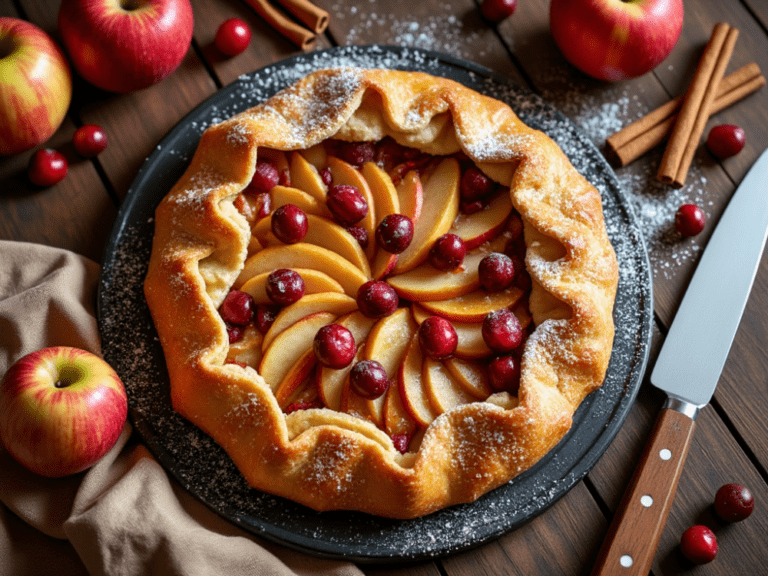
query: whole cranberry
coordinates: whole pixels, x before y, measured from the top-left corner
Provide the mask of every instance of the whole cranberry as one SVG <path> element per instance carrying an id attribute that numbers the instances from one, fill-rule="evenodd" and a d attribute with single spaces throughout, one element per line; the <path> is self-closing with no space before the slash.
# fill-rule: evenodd
<path id="1" fill-rule="evenodd" d="M 219 312 L 222 318 L 226 323 L 240 326 L 244 326 L 248 324 L 253 320 L 255 309 L 255 304 L 252 297 L 248 293 L 238 290 L 233 289 L 227 294 L 219 308 Z"/>
<path id="2" fill-rule="evenodd" d="M 411 219 L 405 215 L 399 214 L 390 214 L 383 218 L 377 227 L 375 234 L 377 245 L 384 250 L 393 254 L 400 254 L 409 246 L 413 238 L 414 227 Z"/>
<path id="3" fill-rule="evenodd" d="M 460 201 L 460 212 L 465 215 L 470 215 L 483 210 L 487 206 L 487 202 L 483 199 L 471 201 Z"/>
<path id="4" fill-rule="evenodd" d="M 745 487 L 736 483 L 732 483 L 721 486 L 718 490 L 715 496 L 714 504 L 715 510 L 718 516 L 725 521 L 730 522 L 736 522 L 744 520 L 753 513 L 754 505 L 754 499 L 750 491 Z"/>
<path id="5" fill-rule="evenodd" d="M 336 220 L 343 226 L 350 226 L 357 223 L 367 215 L 369 207 L 365 198 L 359 190 L 355 186 L 341 184 L 333 186 L 329 189 L 326 198 L 327 205 Z"/>
<path id="6" fill-rule="evenodd" d="M 274 303 L 282 306 L 286 306 L 292 304 L 297 301 L 304 295 L 305 289 L 305 285 L 303 279 L 298 272 L 288 269 L 278 269 L 273 272 L 267 277 L 266 290 L 267 295 Z"/>
<path id="7" fill-rule="evenodd" d="M 431 265 L 435 268 L 442 271 L 452 271 L 459 267 L 462 263 L 466 254 L 466 246 L 463 240 L 459 236 L 449 233 L 441 236 L 437 239 L 431 248 L 428 255 L 428 259 Z"/>
<path id="8" fill-rule="evenodd" d="M 678 208 L 675 217 L 675 227 L 680 234 L 687 237 L 694 236 L 700 233 L 703 229 L 706 223 L 706 217 L 703 211 L 697 206 L 693 204 L 684 204 Z"/>
<path id="9" fill-rule="evenodd" d="M 358 241 L 358 242 L 362 249 L 367 248 L 369 241 L 367 230 L 361 226 L 350 226 L 345 229 Z"/>
<path id="10" fill-rule="evenodd" d="M 338 149 L 338 153 L 340 158 L 350 164 L 359 166 L 374 159 L 375 153 L 375 147 L 373 143 L 367 142 L 340 142 Z"/>
<path id="11" fill-rule="evenodd" d="M 226 324 L 226 329 L 228 336 L 228 340 L 230 344 L 238 342 L 244 336 L 245 330 L 244 326 L 239 326 L 231 324 Z"/>
<path id="12" fill-rule="evenodd" d="M 75 150 L 78 154 L 84 157 L 92 157 L 97 155 L 107 148 L 108 142 L 106 133 L 100 126 L 93 124 L 87 124 L 77 129 L 74 133 L 72 143 Z"/>
<path id="13" fill-rule="evenodd" d="M 254 325 L 263 334 L 267 332 L 274 322 L 275 318 L 282 308 L 278 305 L 274 304 L 257 304 L 254 317 Z"/>
<path id="14" fill-rule="evenodd" d="M 359 289 L 357 295 L 357 303 L 360 310 L 367 318 L 380 318 L 391 315 L 397 309 L 399 302 L 399 297 L 393 288 L 387 283 L 383 281 L 370 281 L 363 284 Z"/>
<path id="15" fill-rule="evenodd" d="M 68 168 L 68 163 L 65 157 L 58 151 L 51 149 L 39 149 L 33 153 L 30 159 L 28 167 L 28 175 L 31 182 L 36 185 L 46 187 L 54 185 L 64 179 L 67 174 Z"/>
<path id="16" fill-rule="evenodd" d="M 717 157 L 723 159 L 733 156 L 742 150 L 746 142 L 746 138 L 744 130 L 738 126 L 727 124 L 714 126 L 710 131 L 707 138 L 706 144 L 709 150 Z"/>
<path id="17" fill-rule="evenodd" d="M 271 229 L 275 236 L 282 242 L 286 244 L 293 244 L 299 242 L 306 236 L 308 229 L 308 222 L 305 212 L 293 204 L 286 204 L 276 209 L 272 214 Z"/>
<path id="18" fill-rule="evenodd" d="M 280 175 L 277 168 L 270 162 L 266 160 L 258 160 L 254 174 L 251 181 L 245 191 L 252 193 L 268 192 L 272 188 L 280 183 Z"/>
<path id="19" fill-rule="evenodd" d="M 513 395 L 517 395 L 520 381 L 520 365 L 518 357 L 514 355 L 508 354 L 495 357 L 489 362 L 488 367 L 489 383 L 492 389 L 497 392 L 504 391 L 508 392 Z"/>
<path id="20" fill-rule="evenodd" d="M 490 313 L 484 318 L 481 328 L 481 332 L 483 339 L 488 346 L 492 350 L 499 353 L 504 353 L 513 351 L 522 343 L 523 337 L 523 329 L 518 319 L 514 313 L 508 309 L 503 308 Z"/>
<path id="21" fill-rule="evenodd" d="M 330 368 L 339 369 L 348 366 L 352 360 L 356 352 L 356 346 L 354 337 L 348 329 L 338 324 L 329 324 L 319 329 L 314 339 L 313 348 L 315 355 L 320 363 Z"/>
<path id="22" fill-rule="evenodd" d="M 716 557 L 718 550 L 718 545 L 715 535 L 710 528 L 702 525 L 694 525 L 687 529 L 683 534 L 681 538 L 680 545 L 681 550 L 685 557 L 695 564 L 704 564 L 710 562 Z"/>
<path id="23" fill-rule="evenodd" d="M 454 353 L 457 347 L 458 341 L 458 336 L 452 324 L 447 320 L 438 316 L 432 316 L 425 319 L 420 325 L 418 329 L 418 335 L 419 343 L 423 352 L 432 359 L 439 360 L 450 358 Z"/>
<path id="24" fill-rule="evenodd" d="M 378 361 L 372 360 L 363 360 L 355 364 L 350 371 L 349 377 L 351 386 L 357 394 L 366 399 L 375 399 L 380 397 L 386 392 L 390 385 L 390 381 L 385 369 Z"/>
<path id="25" fill-rule="evenodd" d="M 495 189 L 496 185 L 494 181 L 487 177 L 481 170 L 474 166 L 470 166 L 462 175 L 460 186 L 460 193 L 461 199 L 465 202 L 473 202 L 485 197 L 491 193 Z"/>
<path id="26" fill-rule="evenodd" d="M 397 434 L 392 434 L 391 437 L 394 446 L 401 454 L 405 454 L 408 450 L 410 439 L 409 435 L 405 433 L 401 433 Z"/>
<path id="27" fill-rule="evenodd" d="M 488 20 L 492 22 L 499 22 L 512 15 L 516 8 L 517 0 L 483 0 L 481 7 L 481 14 Z"/>
<path id="28" fill-rule="evenodd" d="M 478 265 L 479 278 L 482 286 L 487 292 L 498 292 L 505 289 L 511 285 L 514 279 L 516 271 L 513 261 L 510 257 L 502 253 L 494 252 L 483 258 Z"/>
<path id="29" fill-rule="evenodd" d="M 241 53 L 246 49 L 250 42 L 251 38 L 251 31 L 247 24 L 243 21 L 237 18 L 231 18 L 224 21 L 217 30 L 214 40 L 215 45 L 220 52 L 225 55 L 231 57 Z"/>

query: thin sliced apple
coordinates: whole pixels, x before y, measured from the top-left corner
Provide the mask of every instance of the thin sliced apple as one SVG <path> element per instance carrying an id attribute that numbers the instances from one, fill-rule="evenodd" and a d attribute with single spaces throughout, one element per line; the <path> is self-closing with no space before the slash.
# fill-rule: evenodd
<path id="1" fill-rule="evenodd" d="M 282 410 L 287 406 L 291 399 L 307 380 L 317 363 L 317 359 L 312 348 L 304 351 L 301 355 L 289 369 L 274 391 L 275 397 Z"/>
<path id="2" fill-rule="evenodd" d="M 371 265 L 371 276 L 373 280 L 382 280 L 389 276 L 394 269 L 397 261 L 397 254 L 392 254 L 380 248 L 376 250 L 376 254 Z"/>
<path id="3" fill-rule="evenodd" d="M 370 187 L 368 183 L 361 173 L 353 166 L 338 158 L 333 156 L 328 156 L 328 165 L 332 174 L 332 185 L 348 185 L 353 186 L 358 189 L 365 199 L 368 205 L 368 214 L 357 224 L 366 230 L 369 240 L 368 246 L 365 251 L 367 258 L 372 262 L 376 246 L 375 241 L 375 230 L 377 222 L 376 213 L 373 196 Z"/>
<path id="4" fill-rule="evenodd" d="M 412 170 L 407 173 L 402 180 L 396 187 L 400 205 L 400 212 L 411 219 L 414 224 L 420 219 L 423 203 L 423 193 L 422 184 L 418 172 Z"/>
<path id="5" fill-rule="evenodd" d="M 509 193 L 505 190 L 497 194 L 485 209 L 469 215 L 459 214 L 449 232 L 458 235 L 465 243 L 466 249 L 470 250 L 498 236 L 504 229 L 513 208 Z"/>
<path id="6" fill-rule="evenodd" d="M 317 270 L 301 268 L 293 268 L 302 278 L 305 284 L 305 295 L 327 292 L 332 292 L 344 294 L 344 290 L 341 284 L 326 274 Z M 250 294 L 256 304 L 273 304 L 267 295 L 266 288 L 267 279 L 270 274 L 269 272 L 265 272 L 250 279 L 240 287 L 240 290 Z"/>
<path id="7" fill-rule="evenodd" d="M 368 183 L 374 200 L 376 220 L 376 225 L 380 224 L 384 217 L 390 214 L 396 214 L 400 213 L 399 197 L 396 189 L 389 175 L 377 165 L 372 162 L 366 162 L 362 167 L 361 171 L 363 176 Z"/>
<path id="8" fill-rule="evenodd" d="M 326 274 L 341 284 L 345 293 L 355 299 L 360 286 L 371 279 L 352 263 L 330 250 L 311 244 L 300 242 L 295 244 L 268 247 L 248 258 L 245 263 L 244 267 L 235 283 L 234 287 L 239 288 L 249 279 L 262 273 L 284 268 L 308 268 L 318 270 Z"/>
<path id="9" fill-rule="evenodd" d="M 514 286 L 499 292 L 489 293 L 482 290 L 476 290 L 468 294 L 447 300 L 439 301 L 419 302 L 423 307 L 431 313 L 441 316 L 451 321 L 474 322 L 481 322 L 488 313 L 503 308 L 510 308 L 522 297 L 523 292 Z"/>
<path id="10" fill-rule="evenodd" d="M 420 218 L 414 225 L 414 233 L 412 242 L 406 250 L 399 255 L 394 271 L 395 274 L 402 274 L 414 268 L 425 261 L 432 246 L 439 237 L 448 232 L 458 214 L 459 204 L 459 188 L 460 170 L 458 162 L 452 158 L 445 158 L 438 166 L 423 186 L 423 207 Z"/>
<path id="11" fill-rule="evenodd" d="M 322 143 L 320 143 L 299 152 L 318 172 L 327 166 L 327 155 L 325 147 Z"/>
<path id="12" fill-rule="evenodd" d="M 273 323 L 264 336 L 262 349 L 267 351 L 277 336 L 299 320 L 303 318 L 319 312 L 328 312 L 337 317 L 357 309 L 357 303 L 355 299 L 343 294 L 332 292 L 325 292 L 315 294 L 305 295 L 296 302 L 283 308 L 276 316 Z"/>
<path id="13" fill-rule="evenodd" d="M 320 202 L 309 194 L 296 188 L 278 185 L 272 188 L 270 192 L 272 199 L 272 210 L 287 204 L 292 204 L 296 206 L 306 213 L 330 218 L 331 214 L 324 202 Z"/>
<path id="14" fill-rule="evenodd" d="M 292 186 L 305 192 L 321 203 L 325 203 L 326 199 L 327 190 L 316 168 L 311 164 L 298 152 L 293 152 L 290 156 L 290 166 L 291 182 Z"/>
<path id="15" fill-rule="evenodd" d="M 384 406 L 384 430 L 391 436 L 397 434 L 404 434 L 411 436 L 417 427 L 416 421 L 411 417 L 402 400 L 398 385 L 393 385 L 387 390 Z"/>
<path id="16" fill-rule="evenodd" d="M 262 357 L 262 348 L 263 334 L 257 330 L 253 324 L 249 324 L 245 329 L 242 337 L 236 342 L 230 344 L 227 356 L 227 360 L 247 365 L 254 368 L 258 368 Z"/>
<path id="17" fill-rule="evenodd" d="M 422 377 L 427 395 L 434 410 L 440 414 L 444 413 L 459 405 L 466 404 L 476 399 L 461 387 L 441 362 L 425 356 L 422 371 Z"/>
<path id="18" fill-rule="evenodd" d="M 487 398 L 493 393 L 488 380 L 487 365 L 484 363 L 453 357 L 444 362 L 446 368 L 460 386 L 468 393 L 477 399 L 482 400 Z"/>
<path id="19" fill-rule="evenodd" d="M 422 427 L 427 427 L 438 415 L 433 409 L 425 391 L 422 375 L 423 356 L 418 339 L 418 335 L 414 335 L 408 346 L 405 356 L 399 370 L 398 377 L 399 392 L 405 408 L 412 418 Z"/>

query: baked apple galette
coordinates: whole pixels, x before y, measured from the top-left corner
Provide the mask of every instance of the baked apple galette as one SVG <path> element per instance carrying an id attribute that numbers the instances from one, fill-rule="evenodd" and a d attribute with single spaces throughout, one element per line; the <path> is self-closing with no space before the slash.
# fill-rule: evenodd
<path id="1" fill-rule="evenodd" d="M 417 517 L 454 504 L 472 501 L 532 466 L 566 434 L 581 400 L 602 384 L 614 341 L 612 311 L 618 276 L 616 258 L 606 233 L 600 197 L 549 137 L 524 125 L 507 105 L 451 81 L 421 73 L 343 68 L 315 72 L 262 104 L 205 130 L 189 168 L 156 210 L 154 244 L 144 290 L 167 362 L 173 408 L 221 444 L 252 487 L 322 510 L 350 509 L 393 518 Z"/>

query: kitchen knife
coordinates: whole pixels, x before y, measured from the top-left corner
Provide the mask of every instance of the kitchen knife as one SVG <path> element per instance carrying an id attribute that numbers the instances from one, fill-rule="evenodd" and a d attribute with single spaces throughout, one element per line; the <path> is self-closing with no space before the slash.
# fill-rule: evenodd
<path id="1" fill-rule="evenodd" d="M 765 150 L 750 170 L 732 197 L 707 245 L 667 335 L 651 376 L 651 383 L 668 394 L 640 461 L 618 508 L 598 557 L 592 576 L 624 575 L 647 575 L 671 507 L 690 444 L 698 411 L 710 401 L 720 376 L 752 287 L 768 235 L 768 150 Z"/>

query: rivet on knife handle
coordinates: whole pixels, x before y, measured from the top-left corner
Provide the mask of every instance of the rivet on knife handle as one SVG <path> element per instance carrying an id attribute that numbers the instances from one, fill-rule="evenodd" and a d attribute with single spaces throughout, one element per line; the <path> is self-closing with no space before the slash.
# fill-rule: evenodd
<path id="1" fill-rule="evenodd" d="M 592 576 L 640 575 L 646 576 L 649 571 L 671 507 L 693 434 L 695 422 L 692 418 L 673 409 L 664 409 L 658 417 L 644 453 L 610 525 L 608 533 L 598 556 Z"/>

